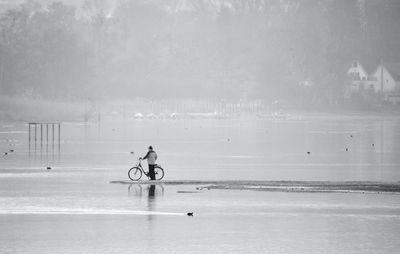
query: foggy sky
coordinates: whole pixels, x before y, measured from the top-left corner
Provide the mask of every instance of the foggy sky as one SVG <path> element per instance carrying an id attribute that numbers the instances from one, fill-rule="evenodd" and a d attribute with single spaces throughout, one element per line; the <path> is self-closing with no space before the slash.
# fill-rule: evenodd
<path id="1" fill-rule="evenodd" d="M 341 97 L 347 69 L 355 58 L 371 66 L 381 61 L 392 62 L 400 61 L 399 45 L 400 39 L 399 1 L 388 0 L 380 1 L 364 0 L 314 1 L 310 0 L 294 1 L 234 0 L 218 1 L 146 0 L 130 1 L 105 1 L 64 1 L 56 4 L 49 1 L 30 1 L 16 5 L 12 10 L 3 11 L 0 18 L 0 85 L 1 93 L 12 96 L 34 95 L 46 98 L 129 98 L 138 97 L 161 98 L 197 98 L 262 99 L 266 101 L 283 100 L 293 103 L 301 103 L 318 98 L 323 105 Z M 315 86 L 305 92 L 298 84 L 305 80 L 311 80 Z M 8 2 L 3 0 L 1 6 Z"/>

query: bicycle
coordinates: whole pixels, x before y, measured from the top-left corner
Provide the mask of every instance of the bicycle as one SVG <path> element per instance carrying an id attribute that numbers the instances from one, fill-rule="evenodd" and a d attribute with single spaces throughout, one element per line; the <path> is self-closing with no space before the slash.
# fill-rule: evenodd
<path id="1" fill-rule="evenodd" d="M 132 167 L 128 172 L 128 177 L 133 181 L 137 181 L 141 178 L 143 174 L 150 178 L 149 172 L 146 172 L 143 168 L 141 164 L 141 160 L 140 158 L 136 166 Z M 161 180 L 164 176 L 164 171 L 161 165 L 156 164 L 154 168 L 156 180 Z"/>

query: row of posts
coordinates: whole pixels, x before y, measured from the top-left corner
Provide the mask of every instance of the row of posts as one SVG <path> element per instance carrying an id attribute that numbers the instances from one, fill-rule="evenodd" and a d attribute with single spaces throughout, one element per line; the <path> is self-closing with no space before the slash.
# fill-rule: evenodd
<path id="1" fill-rule="evenodd" d="M 40 140 L 40 144 L 41 150 L 44 142 L 46 144 L 46 148 L 48 148 L 49 140 L 51 141 L 53 150 L 54 150 L 54 145 L 57 140 L 58 147 L 58 151 L 60 151 L 61 137 L 61 123 L 59 122 L 44 123 L 36 122 L 30 122 L 29 124 L 28 122 L 29 144 L 29 151 L 31 148 L 31 144 L 33 141 L 35 145 L 35 149 L 36 149 L 36 145 Z M 56 133 L 58 133 L 57 137 Z"/>

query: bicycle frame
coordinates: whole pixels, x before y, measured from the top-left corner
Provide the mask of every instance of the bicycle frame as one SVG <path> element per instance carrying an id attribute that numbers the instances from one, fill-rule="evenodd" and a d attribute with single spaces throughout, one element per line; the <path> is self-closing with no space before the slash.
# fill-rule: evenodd
<path id="1" fill-rule="evenodd" d="M 142 171 L 145 176 L 149 177 L 149 172 L 145 171 L 142 165 L 141 164 L 142 159 L 141 161 L 140 158 L 136 166 L 137 167 Z"/>
<path id="2" fill-rule="evenodd" d="M 141 161 L 140 158 L 136 166 L 137 167 L 146 175 L 144 176 L 150 177 L 149 174 L 149 172 L 145 170 L 141 164 L 142 159 Z M 162 167 L 158 164 L 155 164 L 155 167 Z"/>

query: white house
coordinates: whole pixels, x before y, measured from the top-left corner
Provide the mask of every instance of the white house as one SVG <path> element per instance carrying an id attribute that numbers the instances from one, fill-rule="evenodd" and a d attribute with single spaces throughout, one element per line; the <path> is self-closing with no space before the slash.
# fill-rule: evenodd
<path id="1" fill-rule="evenodd" d="M 384 100 L 393 103 L 400 103 L 400 64 L 380 64 L 372 73 L 369 78 L 370 82 L 369 83 L 369 89 L 371 89 L 375 92 L 383 95 Z"/>
<path id="2" fill-rule="evenodd" d="M 368 78 L 368 74 L 364 67 L 362 66 L 360 62 L 356 60 L 356 61 L 353 62 L 347 73 L 349 75 L 355 80 L 365 80 Z"/>
<path id="3" fill-rule="evenodd" d="M 367 81 L 368 77 L 368 73 L 364 67 L 362 66 L 360 62 L 356 60 L 351 65 L 347 72 L 347 76 L 348 76 L 350 81 L 349 86 L 350 84 L 349 91 L 347 92 L 353 93 L 357 93 L 364 89 L 364 82 Z"/>
<path id="4" fill-rule="evenodd" d="M 347 74 L 349 78 L 349 85 L 346 90 L 347 97 L 351 97 L 353 95 L 367 95 L 371 96 L 376 95 L 383 96 L 383 100 L 388 101 L 392 103 L 400 103 L 400 63 L 396 64 L 379 64 L 374 71 L 370 74 L 368 74 L 364 67 L 360 63 L 359 61 L 354 61 L 352 65 L 348 70 Z"/>
<path id="5" fill-rule="evenodd" d="M 400 81 L 394 70 L 394 68 L 389 68 L 390 65 L 386 65 L 380 64 L 372 73 L 369 78 L 372 81 L 374 81 L 374 83 L 370 82 L 370 88 L 375 90 L 373 91 L 377 92 L 392 92 L 399 88 L 398 87 Z"/>

